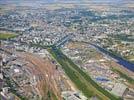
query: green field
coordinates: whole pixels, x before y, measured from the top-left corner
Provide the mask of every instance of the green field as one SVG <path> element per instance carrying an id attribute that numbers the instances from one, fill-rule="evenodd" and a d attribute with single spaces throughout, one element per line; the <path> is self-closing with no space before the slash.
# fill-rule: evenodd
<path id="1" fill-rule="evenodd" d="M 9 34 L 11 33 L 0 33 L 0 39 L 8 39 L 13 38 L 17 36 L 16 34 L 11 34 L 13 33 Z"/>
<path id="2" fill-rule="evenodd" d="M 117 40 L 123 41 L 134 42 L 134 40 L 133 35 L 121 34 L 117 34 L 115 35 L 108 35 L 111 37 Z"/>
<path id="3" fill-rule="evenodd" d="M 102 100 L 119 100 L 121 99 L 111 94 L 107 91 L 105 90 L 101 87 L 95 82 L 94 82 L 88 74 L 83 71 L 76 65 L 67 57 L 58 49 L 54 47 L 50 48 L 48 50 L 52 56 L 56 59 L 59 64 L 60 64 L 67 75 L 76 86 L 85 96 L 89 98 L 93 96 L 97 96 L 98 97 Z"/>

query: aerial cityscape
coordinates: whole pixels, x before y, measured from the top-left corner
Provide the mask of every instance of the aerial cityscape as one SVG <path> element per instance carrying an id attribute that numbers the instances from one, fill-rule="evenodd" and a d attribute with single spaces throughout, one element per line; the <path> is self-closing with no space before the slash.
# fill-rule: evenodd
<path id="1" fill-rule="evenodd" d="M 134 100 L 134 0 L 0 0 L 0 100 Z"/>

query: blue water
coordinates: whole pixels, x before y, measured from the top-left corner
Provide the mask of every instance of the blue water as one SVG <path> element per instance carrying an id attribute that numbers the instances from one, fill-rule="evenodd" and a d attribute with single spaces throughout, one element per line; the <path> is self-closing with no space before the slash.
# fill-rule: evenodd
<path id="1" fill-rule="evenodd" d="M 107 49 L 101 48 L 101 47 L 94 44 L 90 44 L 92 45 L 100 51 L 104 53 L 117 60 L 117 63 L 121 65 L 131 71 L 134 72 L 134 63 L 132 63 L 124 59 L 123 58 L 113 54 L 106 50 Z"/>
<path id="2" fill-rule="evenodd" d="M 94 79 L 97 81 L 104 82 L 106 82 L 110 81 L 110 80 L 104 77 L 98 77 Z"/>

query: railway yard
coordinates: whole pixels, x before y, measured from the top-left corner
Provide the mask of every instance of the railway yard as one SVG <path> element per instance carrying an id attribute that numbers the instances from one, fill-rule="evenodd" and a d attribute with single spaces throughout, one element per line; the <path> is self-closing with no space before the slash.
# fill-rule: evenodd
<path id="1" fill-rule="evenodd" d="M 63 70 L 61 69 L 60 65 L 55 62 L 51 57 L 49 53 L 47 53 L 46 49 L 42 57 L 41 55 L 40 57 L 41 53 L 34 54 L 29 52 L 17 52 L 12 49 L 13 52 L 10 51 L 12 50 L 6 48 L 6 47 L 1 46 L 2 50 L 0 51 L 3 59 L 1 63 L 4 65 L 3 68 L 4 78 L 6 79 L 3 84 L 2 84 L 4 88 L 8 90 L 12 93 L 13 92 L 16 96 L 17 97 L 22 98 L 27 97 L 28 99 L 29 100 L 36 100 L 40 98 L 41 99 L 42 98 L 43 100 L 46 99 L 50 98 L 52 100 L 60 100 L 62 95 L 62 91 L 63 92 L 65 96 L 65 91 L 69 91 L 67 92 L 76 94 L 75 93 L 79 92 L 77 88 L 75 86 L 65 74 Z M 5 93 L 5 91 L 2 92 Z M 11 96 L 14 97 L 14 95 Z"/>

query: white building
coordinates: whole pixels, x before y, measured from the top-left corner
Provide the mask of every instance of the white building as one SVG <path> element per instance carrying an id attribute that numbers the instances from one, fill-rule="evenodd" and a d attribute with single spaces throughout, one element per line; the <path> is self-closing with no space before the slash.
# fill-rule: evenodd
<path id="1" fill-rule="evenodd" d="M 122 97 L 124 93 L 127 88 L 127 86 L 123 84 L 119 83 L 116 83 L 114 87 L 111 92 L 116 95 Z"/>

